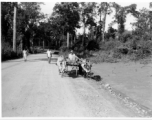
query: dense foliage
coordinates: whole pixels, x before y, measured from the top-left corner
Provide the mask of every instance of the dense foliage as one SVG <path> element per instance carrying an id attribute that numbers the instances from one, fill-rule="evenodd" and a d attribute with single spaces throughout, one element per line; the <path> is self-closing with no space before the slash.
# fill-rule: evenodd
<path id="1" fill-rule="evenodd" d="M 40 6 L 44 3 L 36 2 L 23 2 L 19 3 L 11 2 L 1 2 L 1 24 L 2 28 L 1 35 L 1 42 L 2 60 L 16 58 L 22 56 L 22 50 L 26 48 L 31 53 L 37 53 L 39 48 L 47 49 L 45 48 L 58 49 L 63 52 L 72 49 L 76 51 L 79 56 L 84 56 L 89 57 L 90 55 L 92 60 L 101 61 L 115 61 L 115 59 L 120 59 L 126 56 L 134 60 L 145 58 L 151 55 L 152 51 L 152 10 L 144 8 L 138 11 L 136 9 L 136 4 L 132 4 L 128 6 L 123 7 L 118 4 L 114 2 L 109 3 L 107 2 L 96 3 L 94 2 L 66 2 L 56 3 L 53 9 L 51 16 L 44 15 L 41 11 L 41 7 Z M 17 9 L 17 14 L 16 21 L 17 25 L 16 38 L 17 53 L 13 51 L 13 25 L 14 7 L 18 8 Z M 136 18 L 136 22 L 132 23 L 132 31 L 125 30 L 126 15 L 130 14 Z M 115 13 L 114 17 L 115 19 L 109 25 L 107 32 L 105 30 L 106 21 L 106 17 L 114 12 Z M 83 28 L 83 34 L 77 34 L 77 28 Z M 114 24 L 118 24 L 117 30 L 112 27 Z M 69 45 L 67 45 L 67 36 L 69 33 Z M 149 2 L 149 6 L 151 9 L 152 4 Z M 88 29 L 88 32 L 85 30 Z"/>

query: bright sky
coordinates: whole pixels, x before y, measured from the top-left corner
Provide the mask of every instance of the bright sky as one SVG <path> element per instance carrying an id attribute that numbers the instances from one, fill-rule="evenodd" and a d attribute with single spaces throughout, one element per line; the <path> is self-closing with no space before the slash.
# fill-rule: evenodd
<path id="1" fill-rule="evenodd" d="M 139 1 L 133 0 L 136 2 L 130 2 L 130 0 L 127 2 L 119 2 L 119 1 L 117 2 L 116 0 L 114 1 L 113 2 L 115 2 L 122 6 L 127 6 L 133 4 L 137 4 L 137 10 L 139 10 L 143 8 L 143 7 L 149 9 L 149 1 L 144 2 L 142 1 L 141 1 L 137 0 Z M 57 1 L 55 2 L 44 2 L 45 4 L 46 5 L 42 5 L 41 8 L 42 12 L 46 14 L 51 15 L 54 6 Z M 129 24 L 135 22 L 135 18 L 130 14 L 128 15 L 127 16 L 126 23 L 124 24 L 126 24 L 125 28 L 128 30 L 132 30 L 132 26 Z M 114 15 L 114 11 L 112 14 L 107 16 L 106 23 L 106 31 L 108 27 L 109 22 L 110 23 L 111 22 Z M 83 30 L 81 29 L 76 32 L 81 33 L 82 33 Z M 116 24 L 112 27 L 117 28 L 117 24 Z M 108 2 L 112 2 L 112 0 L 110 1 Z M 90 1 L 85 1 L 88 2 Z M 95 1 L 98 2 L 100 1 Z M 101 0 L 100 2 L 102 2 Z"/>

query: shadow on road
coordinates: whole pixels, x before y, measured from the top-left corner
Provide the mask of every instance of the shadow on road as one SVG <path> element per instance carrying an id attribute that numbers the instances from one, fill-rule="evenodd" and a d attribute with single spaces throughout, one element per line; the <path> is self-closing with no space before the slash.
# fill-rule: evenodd
<path id="1" fill-rule="evenodd" d="M 74 78 L 78 78 L 80 76 L 76 75 L 76 70 L 72 70 L 68 72 L 68 76 Z"/>
<path id="2" fill-rule="evenodd" d="M 94 80 L 98 82 L 103 80 L 102 76 L 101 78 L 100 75 L 95 75 L 93 74 L 87 77 L 82 76 L 84 75 L 79 75 L 79 72 L 77 76 L 76 74 L 76 70 L 72 70 L 70 71 L 69 71 L 62 76 L 66 77 L 70 77 L 75 78 L 83 77 L 85 79 L 90 79 Z"/>
<path id="3" fill-rule="evenodd" d="M 72 70 L 70 71 L 69 71 L 65 73 L 64 73 L 63 77 L 68 77 L 77 78 L 81 76 L 76 75 L 76 70 Z"/>
<path id="4" fill-rule="evenodd" d="M 33 62 L 44 61 L 48 61 L 48 59 L 46 58 L 40 58 L 36 59 L 31 59 L 29 60 L 28 58 L 26 62 Z M 18 60 L 16 61 L 6 61 L 9 62 L 23 62 L 25 60 Z M 53 61 L 54 61 L 54 62 L 58 59 L 54 58 L 50 60 Z"/>
<path id="5" fill-rule="evenodd" d="M 13 62 L 21 62 L 25 60 L 8 60 L 6 61 L 2 61 L 2 63 L 6 63 Z"/>

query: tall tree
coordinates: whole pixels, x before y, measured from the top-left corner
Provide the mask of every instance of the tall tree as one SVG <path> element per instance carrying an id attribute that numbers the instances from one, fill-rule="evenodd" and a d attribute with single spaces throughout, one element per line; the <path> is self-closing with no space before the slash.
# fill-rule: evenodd
<path id="1" fill-rule="evenodd" d="M 20 15 L 21 16 L 19 20 L 22 20 L 22 23 L 21 21 L 19 22 L 21 26 L 20 26 L 22 30 L 22 34 L 24 34 L 24 42 L 23 40 L 24 47 L 27 47 L 31 52 L 31 45 L 33 50 L 34 45 L 33 47 L 33 39 L 35 35 L 35 31 L 34 31 L 36 26 L 38 26 L 40 20 L 44 18 L 44 15 L 39 11 L 41 10 L 40 5 L 44 3 L 36 2 L 22 2 L 19 4 L 20 10 L 21 8 Z"/>
<path id="2" fill-rule="evenodd" d="M 13 26 L 13 22 L 14 8 L 14 4 L 16 3 L 10 2 L 1 2 L 1 23 L 2 29 L 1 27 L 2 31 L 2 41 L 8 42 L 12 47 L 13 43 L 12 45 L 13 38 L 12 40 L 13 36 L 13 29 L 12 31 Z"/>
<path id="3" fill-rule="evenodd" d="M 111 7 L 112 5 L 112 3 L 102 2 L 101 2 L 99 6 L 98 12 L 99 12 L 100 17 L 100 21 L 99 22 L 101 27 L 101 23 L 102 25 L 102 30 L 103 28 L 102 33 L 103 31 L 102 36 L 102 41 L 104 41 L 104 37 L 105 35 L 104 36 L 105 32 L 106 18 L 108 13 L 109 15 L 112 11 Z M 102 12 L 104 17 L 103 16 L 103 20 L 101 20 L 101 18 L 102 14 L 101 16 Z"/>
<path id="4" fill-rule="evenodd" d="M 138 14 L 137 21 L 133 24 L 135 27 L 135 31 L 137 36 L 138 35 L 141 39 L 142 37 L 145 41 L 146 40 L 150 39 L 151 33 L 152 29 L 151 31 L 152 27 L 151 25 L 152 21 L 152 11 L 151 13 L 148 9 L 144 8 L 139 11 L 139 16 Z"/>
<path id="5" fill-rule="evenodd" d="M 89 24 L 91 26 L 89 27 L 96 26 L 96 22 L 95 24 L 94 19 L 95 14 L 96 14 L 94 10 L 96 7 L 96 3 L 94 2 L 87 3 L 85 2 L 81 2 L 80 4 L 80 8 L 79 12 L 81 16 L 81 20 L 83 24 L 83 33 L 82 46 L 84 45 L 85 36 L 86 28 Z"/>
<path id="6" fill-rule="evenodd" d="M 58 18 L 58 25 L 61 26 L 57 28 L 59 28 L 58 31 L 61 31 L 61 29 L 65 32 L 62 32 L 67 34 L 67 38 L 69 33 L 72 34 L 73 34 L 76 28 L 79 28 L 79 23 L 80 17 L 78 12 L 79 4 L 75 2 L 63 2 L 61 3 L 57 3 L 54 8 L 53 10 L 53 14 L 51 15 L 55 18 L 53 19 Z"/>
<path id="7" fill-rule="evenodd" d="M 14 13 L 13 26 L 13 51 L 16 52 L 16 19 L 17 9 L 17 5 L 18 4 L 14 5 Z"/>
<path id="8" fill-rule="evenodd" d="M 150 2 L 149 7 L 152 8 L 152 2 Z"/>
<path id="9" fill-rule="evenodd" d="M 117 31 L 117 30 L 110 26 L 109 26 L 106 36 L 107 39 L 111 38 L 115 39 L 115 35 Z"/>
<path id="10" fill-rule="evenodd" d="M 113 7 L 114 7 L 116 12 L 115 15 L 115 21 L 114 19 L 113 23 L 118 23 L 118 32 L 120 36 L 125 30 L 125 26 L 126 18 L 127 14 L 131 13 L 132 15 L 136 16 L 137 14 L 136 8 L 136 4 L 132 4 L 128 6 L 123 7 L 117 4 L 118 3 L 113 3 Z"/>

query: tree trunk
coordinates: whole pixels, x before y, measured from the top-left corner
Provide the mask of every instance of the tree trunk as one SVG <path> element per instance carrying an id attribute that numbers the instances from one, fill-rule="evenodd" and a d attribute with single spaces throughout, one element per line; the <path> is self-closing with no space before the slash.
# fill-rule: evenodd
<path id="1" fill-rule="evenodd" d="M 97 25 L 95 28 L 95 33 L 94 38 L 97 42 Z"/>
<path id="2" fill-rule="evenodd" d="M 43 42 L 43 51 L 44 49 L 44 45 L 45 47 L 44 43 L 44 39 Z"/>
<path id="3" fill-rule="evenodd" d="M 39 41 L 39 48 L 41 46 L 40 42 L 40 38 Z"/>
<path id="4" fill-rule="evenodd" d="M 48 49 L 50 46 L 50 41 L 48 41 Z"/>
<path id="5" fill-rule="evenodd" d="M 33 54 L 34 52 L 34 46 L 33 37 L 32 39 L 32 44 Z"/>
<path id="6" fill-rule="evenodd" d="M 56 43 L 55 50 L 58 46 L 58 41 L 56 39 Z"/>
<path id="7" fill-rule="evenodd" d="M 93 27 L 91 26 L 90 30 L 91 28 L 90 32 L 90 36 L 89 40 L 93 40 Z"/>
<path id="8" fill-rule="evenodd" d="M 21 52 L 23 49 L 23 39 L 21 39 Z"/>
<path id="9" fill-rule="evenodd" d="M 65 40 L 64 31 L 64 26 L 63 28 L 63 33 L 62 40 Z"/>
<path id="10" fill-rule="evenodd" d="M 34 49 L 33 42 L 33 38 L 30 39 L 31 49 L 31 50 L 34 55 Z"/>
<path id="11" fill-rule="evenodd" d="M 59 41 L 59 49 L 61 46 L 61 41 Z"/>
<path id="12" fill-rule="evenodd" d="M 107 3 L 106 2 L 106 6 L 104 14 L 103 23 L 103 30 L 102 39 L 104 43 L 104 35 L 106 22 L 107 11 L 108 7 Z"/>
<path id="13" fill-rule="evenodd" d="M 16 17 L 17 9 L 15 5 L 14 7 L 14 18 L 13 23 L 14 21 L 13 26 L 13 51 L 16 52 Z"/>
<path id="14" fill-rule="evenodd" d="M 70 44 L 71 48 L 73 44 L 73 35 L 71 33 L 71 40 L 70 38 L 71 42 L 71 46 Z"/>
<path id="15" fill-rule="evenodd" d="M 69 48 L 69 32 L 67 32 L 67 48 Z"/>
<path id="16" fill-rule="evenodd" d="M 101 28 L 102 30 L 101 26 L 102 22 L 101 24 L 101 10 L 100 12 L 100 42 L 102 39 L 102 31 Z M 104 36 L 103 35 L 103 37 L 104 37 Z"/>
<path id="17" fill-rule="evenodd" d="M 74 38 L 74 44 L 76 42 L 75 39 L 75 35 Z"/>
<path id="18" fill-rule="evenodd" d="M 82 47 L 84 45 L 85 37 L 85 26 L 86 26 L 84 21 L 84 27 L 83 36 L 82 43 Z"/>
<path id="19" fill-rule="evenodd" d="M 84 45 L 85 35 L 85 26 L 86 28 L 85 20 L 85 16 L 83 14 L 83 20 L 84 28 L 82 29 L 84 29 L 83 33 L 82 46 Z"/>

